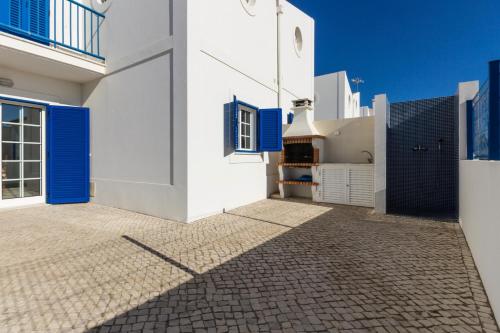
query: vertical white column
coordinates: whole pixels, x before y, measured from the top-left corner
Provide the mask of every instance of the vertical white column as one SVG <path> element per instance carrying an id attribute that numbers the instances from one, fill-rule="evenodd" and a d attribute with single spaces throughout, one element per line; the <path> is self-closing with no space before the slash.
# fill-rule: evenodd
<path id="1" fill-rule="evenodd" d="M 467 160 L 467 109 L 466 102 L 473 99 L 479 91 L 479 81 L 471 81 L 469 82 L 465 82 L 459 83 L 457 91 L 458 103 L 458 121 L 459 127 L 458 131 L 459 139 L 459 160 Z"/>
<path id="2" fill-rule="evenodd" d="M 387 129 L 389 112 L 389 104 L 386 94 L 374 96 L 373 106 L 375 115 L 375 193 L 375 210 L 379 213 L 386 213 L 386 165 L 387 161 L 386 156 Z"/>

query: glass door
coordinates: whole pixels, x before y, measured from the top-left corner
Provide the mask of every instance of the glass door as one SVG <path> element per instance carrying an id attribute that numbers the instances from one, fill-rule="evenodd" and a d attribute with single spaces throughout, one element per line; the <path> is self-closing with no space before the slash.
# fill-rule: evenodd
<path id="1" fill-rule="evenodd" d="M 2 179 L 1 206 L 10 206 L 42 202 L 43 189 L 42 176 L 42 108 L 4 103 L 0 104 L 1 112 L 1 167 Z"/>

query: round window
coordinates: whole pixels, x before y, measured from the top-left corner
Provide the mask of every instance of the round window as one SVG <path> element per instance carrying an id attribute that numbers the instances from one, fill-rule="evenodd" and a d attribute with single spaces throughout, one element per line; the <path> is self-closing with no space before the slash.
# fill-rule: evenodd
<path id="1" fill-rule="evenodd" d="M 301 29 L 298 27 L 296 27 L 295 30 L 294 37 L 294 41 L 295 49 L 298 55 L 300 56 L 302 52 L 303 48 L 303 38 Z"/>
<path id="2" fill-rule="evenodd" d="M 242 5 L 247 13 L 252 16 L 256 15 L 255 14 L 255 8 L 257 0 L 240 0 Z"/>

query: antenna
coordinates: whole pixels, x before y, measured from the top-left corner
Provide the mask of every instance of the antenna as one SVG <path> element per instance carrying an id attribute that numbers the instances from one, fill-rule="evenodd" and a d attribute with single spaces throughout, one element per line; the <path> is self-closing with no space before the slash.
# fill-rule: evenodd
<path id="1" fill-rule="evenodd" d="M 360 84 L 364 84 L 365 82 L 362 78 L 358 77 L 356 77 L 351 80 L 356 86 L 356 92 L 359 92 L 359 86 Z"/>

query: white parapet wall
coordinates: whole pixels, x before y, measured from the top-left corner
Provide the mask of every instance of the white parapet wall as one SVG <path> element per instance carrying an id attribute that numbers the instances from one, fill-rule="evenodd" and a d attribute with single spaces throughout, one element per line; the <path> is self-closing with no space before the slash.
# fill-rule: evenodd
<path id="1" fill-rule="evenodd" d="M 500 161 L 472 161 L 462 160 L 460 164 L 460 209 L 460 222 L 478 269 L 496 318 L 500 318 L 500 211 L 499 207 L 500 199 Z"/>

